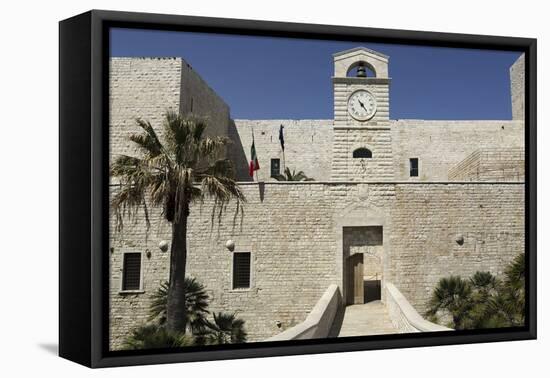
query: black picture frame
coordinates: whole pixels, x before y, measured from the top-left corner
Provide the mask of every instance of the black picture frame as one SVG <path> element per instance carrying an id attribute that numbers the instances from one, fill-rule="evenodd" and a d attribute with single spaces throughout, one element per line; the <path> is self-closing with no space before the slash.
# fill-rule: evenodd
<path id="1" fill-rule="evenodd" d="M 102 367 L 289 355 L 503 341 L 535 339 L 537 334 L 536 301 L 536 85 L 537 39 L 459 34 L 258 21 L 93 10 L 60 22 L 59 81 L 60 172 L 59 279 L 59 356 L 90 367 Z M 525 142 L 526 146 L 525 189 L 526 274 L 527 292 L 526 326 L 518 328 L 358 337 L 257 343 L 203 348 L 114 352 L 108 350 L 108 281 L 109 276 L 108 243 L 108 98 L 108 30 L 112 27 L 201 32 L 332 40 L 364 41 L 462 48 L 511 50 L 525 52 Z"/>

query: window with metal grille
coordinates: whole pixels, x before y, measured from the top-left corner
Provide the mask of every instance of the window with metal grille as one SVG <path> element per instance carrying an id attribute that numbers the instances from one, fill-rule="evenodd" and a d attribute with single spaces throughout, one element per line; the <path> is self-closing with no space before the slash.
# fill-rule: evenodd
<path id="1" fill-rule="evenodd" d="M 271 178 L 280 174 L 280 159 L 271 159 Z"/>
<path id="2" fill-rule="evenodd" d="M 410 158 L 410 177 L 418 177 L 419 173 L 418 162 L 418 158 Z"/>
<path id="3" fill-rule="evenodd" d="M 132 290 L 141 290 L 141 253 L 125 253 L 123 259 L 123 268 L 122 289 L 123 291 Z"/>
<path id="4" fill-rule="evenodd" d="M 251 257 L 251 252 L 234 252 L 233 255 L 233 289 L 250 288 Z"/>
<path id="5" fill-rule="evenodd" d="M 359 148 L 353 151 L 353 158 L 372 158 L 372 153 L 369 149 L 365 148 Z"/>

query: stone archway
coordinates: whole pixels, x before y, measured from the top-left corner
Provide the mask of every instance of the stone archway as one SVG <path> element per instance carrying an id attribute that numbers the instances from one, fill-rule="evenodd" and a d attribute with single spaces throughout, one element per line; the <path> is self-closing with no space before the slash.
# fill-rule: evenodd
<path id="1" fill-rule="evenodd" d="M 387 275 L 388 258 L 390 250 L 389 241 L 389 227 L 388 217 L 382 209 L 368 202 L 353 203 L 344 209 L 335 216 L 335 232 L 337 245 L 335 258 L 338 283 L 344 300 L 344 304 L 363 303 L 371 299 L 384 299 L 385 279 Z M 377 298 L 373 294 L 373 290 L 381 291 Z M 376 285 L 377 280 L 379 285 L 377 289 L 372 285 Z M 365 294 L 363 302 L 360 297 Z M 363 284 L 361 289 L 359 281 Z M 363 276 L 358 278 L 358 274 Z"/>

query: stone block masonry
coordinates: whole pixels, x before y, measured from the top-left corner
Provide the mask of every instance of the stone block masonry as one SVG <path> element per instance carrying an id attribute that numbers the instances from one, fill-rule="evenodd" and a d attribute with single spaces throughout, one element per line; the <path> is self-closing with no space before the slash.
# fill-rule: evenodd
<path id="1" fill-rule="evenodd" d="M 327 181 L 330 177 L 333 137 L 332 120 L 250 120 L 236 119 L 232 148 L 241 150 L 234 152 L 234 160 L 237 164 L 239 181 L 252 181 L 248 174 L 247 164 L 250 160 L 250 149 L 252 142 L 252 135 L 254 134 L 255 144 L 261 169 L 257 173 L 253 180 L 266 181 L 275 181 L 271 176 L 270 167 L 272 159 L 280 159 L 280 172 L 283 173 L 285 167 L 297 172 L 301 170 L 309 177 L 319 181 Z M 284 125 L 285 149 L 284 157 L 279 140 L 279 131 L 280 125 Z"/>
<path id="2" fill-rule="evenodd" d="M 476 150 L 495 149 L 523 148 L 525 144 L 524 138 L 525 130 L 523 121 L 482 121 L 476 120 L 452 121 L 398 120 L 392 122 L 393 163 L 395 181 L 448 181 L 449 170 Z M 410 177 L 409 158 L 419 158 L 419 177 Z"/>
<path id="3" fill-rule="evenodd" d="M 234 214 L 234 204 L 229 204 L 219 221 L 213 213 L 210 200 L 192 207 L 188 233 L 188 274 L 203 283 L 212 299 L 211 310 L 235 313 L 245 320 L 250 341 L 261 341 L 303 321 L 330 284 L 341 285 L 343 274 L 335 220 L 351 212 L 362 214 L 366 220 L 375 209 L 387 215 L 385 234 L 392 236 L 383 239 L 384 261 L 384 278 L 394 283 L 419 313 L 423 313 L 428 299 L 439 278 L 453 273 L 466 277 L 478 270 L 486 270 L 499 275 L 513 257 L 524 250 L 524 185 L 520 183 L 487 184 L 353 183 L 270 183 L 241 183 L 248 200 L 243 214 Z M 111 347 L 117 349 L 130 330 L 146 320 L 151 295 L 168 275 L 168 253 L 158 250 L 159 240 L 170 240 L 170 228 L 163 222 L 158 209 L 151 209 L 152 229 L 147 233 L 142 215 L 128 225 L 122 233 L 114 233 L 112 237 L 111 272 Z M 151 250 L 151 258 L 144 257 L 143 266 L 143 294 L 119 294 L 122 252 L 137 251 Z M 224 245 L 229 238 L 235 242 L 235 252 L 252 252 L 251 285 L 249 289 L 232 289 L 232 254 Z M 461 245 L 457 241 L 459 235 L 465 240 Z"/>
<path id="4" fill-rule="evenodd" d="M 516 181 L 523 182 L 525 178 L 525 150 L 522 148 L 495 149 L 484 149 L 475 151 L 449 171 L 449 180 L 454 181 Z"/>
<path id="5" fill-rule="evenodd" d="M 111 160 L 120 154 L 134 155 L 138 153 L 127 137 L 140 129 L 135 124 L 135 118 L 147 119 L 161 135 L 163 116 L 167 109 L 207 117 L 209 124 L 205 135 L 228 137 L 233 142 L 225 155 L 235 163 L 238 180 L 247 198 L 243 213 L 235 213 L 235 203 L 229 203 L 219 218 L 210 199 L 193 204 L 189 221 L 187 274 L 204 284 L 211 299 L 210 311 L 234 313 L 245 321 L 249 341 L 262 341 L 303 322 L 329 286 L 336 285 L 346 298 L 345 257 L 351 253 L 364 253 L 364 279 L 381 277 L 381 301 L 388 304 L 388 283 L 392 283 L 418 313 L 423 314 L 432 291 L 440 278 L 452 274 L 467 277 L 480 270 L 499 275 L 513 258 L 524 250 L 524 138 L 524 62 L 521 56 L 510 70 L 513 120 L 489 121 L 390 120 L 388 57 L 362 47 L 335 54 L 334 89 L 334 120 L 231 120 L 228 106 L 182 58 L 112 58 L 110 64 L 110 146 Z M 119 350 L 134 328 L 147 322 L 152 295 L 168 277 L 169 253 L 159 249 L 159 241 L 171 241 L 171 227 L 163 219 L 161 209 L 149 206 L 149 230 L 143 212 L 138 211 L 132 219 L 126 219 L 122 229 L 117 229 L 114 214 L 110 217 L 110 348 Z M 377 99 L 377 113 L 369 120 L 361 124 L 347 113 L 347 98 L 356 89 L 369 89 Z M 121 291 L 124 255 L 127 251 L 142 253 L 140 290 Z M 239 252 L 251 252 L 250 286 L 243 289 L 233 288 L 233 254 Z M 285 167 L 303 172 L 315 182 L 278 182 L 271 178 L 271 159 L 279 159 L 281 174 Z M 253 131 L 261 168 L 253 179 L 247 175 Z M 348 72 L 362 62 L 375 72 L 376 77 L 347 77 Z M 369 158 L 353 158 L 353 150 L 366 147 L 373 155 Z M 410 177 L 410 158 L 418 159 L 418 177 Z M 285 126 L 285 153 L 283 157 L 279 139 L 279 126 Z M 232 254 L 225 246 L 229 239 L 236 243 Z M 116 182 L 111 180 L 111 193 L 117 190 Z M 346 227 L 352 227 L 350 235 L 343 232 Z"/>
<path id="6" fill-rule="evenodd" d="M 332 120 L 236 120 L 232 137 L 233 143 L 230 149 L 232 158 L 236 162 L 239 181 L 253 181 L 248 175 L 247 165 L 249 161 L 253 129 L 261 168 L 253 180 L 274 181 L 270 176 L 270 167 L 271 159 L 280 159 L 282 171 L 283 156 L 278 137 L 279 127 L 283 123 L 286 142 L 286 166 L 297 171 L 301 170 L 317 181 L 367 181 L 372 180 L 395 181 L 449 181 L 449 171 L 469 155 L 480 149 L 510 149 L 515 151 L 524 147 L 524 123 L 520 121 L 457 121 L 391 120 L 387 126 L 358 129 L 351 128 L 334 128 Z M 371 148 L 373 159 L 352 159 L 353 150 L 360 147 Z M 410 177 L 409 158 L 419 158 L 419 177 Z M 517 174 L 512 178 L 507 176 L 495 177 L 493 181 L 509 181 L 517 178 Z"/>
<path id="7" fill-rule="evenodd" d="M 178 110 L 180 105 L 182 58 L 111 58 L 110 65 L 110 147 L 111 159 L 120 154 L 134 155 L 136 153 L 135 146 L 128 141 L 128 136 L 140 130 L 134 121 L 139 118 L 149 121 L 158 132 L 162 131 L 162 122 L 164 113 L 169 109 Z"/>
<path id="8" fill-rule="evenodd" d="M 523 121 L 525 116 L 525 56 L 523 53 L 511 67 L 510 70 L 511 100 L 512 102 L 512 118 L 515 120 L 519 120 Z"/>
<path id="9" fill-rule="evenodd" d="M 229 107 L 225 103 L 182 58 L 111 58 L 110 65 L 110 147 L 111 159 L 121 154 L 136 155 L 136 147 L 128 139 L 129 135 L 141 131 L 134 121 L 138 118 L 149 121 L 157 132 L 162 135 L 162 123 L 167 109 L 208 119 L 208 127 L 204 134 L 208 136 L 227 136 L 229 132 Z"/>

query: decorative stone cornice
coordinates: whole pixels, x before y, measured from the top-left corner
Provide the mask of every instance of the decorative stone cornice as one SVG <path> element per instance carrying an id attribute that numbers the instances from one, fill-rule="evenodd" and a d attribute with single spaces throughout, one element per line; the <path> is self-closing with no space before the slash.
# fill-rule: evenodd
<path id="1" fill-rule="evenodd" d="M 333 75 L 332 79 L 333 83 L 338 84 L 360 84 L 364 85 L 373 84 L 390 84 L 392 78 L 384 78 L 368 77 L 364 78 L 356 77 L 334 77 Z"/>

